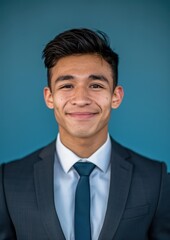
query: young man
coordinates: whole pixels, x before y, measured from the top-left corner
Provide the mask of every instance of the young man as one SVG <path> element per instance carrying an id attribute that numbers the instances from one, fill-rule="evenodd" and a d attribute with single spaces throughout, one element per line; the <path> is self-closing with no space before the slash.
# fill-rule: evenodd
<path id="1" fill-rule="evenodd" d="M 115 142 L 108 134 L 108 123 L 111 110 L 119 107 L 123 98 L 123 89 L 118 84 L 118 56 L 110 47 L 104 34 L 100 32 L 94 32 L 88 29 L 73 29 L 57 35 L 45 48 L 43 53 L 48 74 L 48 86 L 44 90 L 44 96 L 46 104 L 50 109 L 54 109 L 55 117 L 59 127 L 59 133 L 56 141 L 24 158 L 1 166 L 0 203 L 0 240 L 14 239 L 21 240 L 102 240 L 170 240 L 170 178 L 166 171 L 165 164 L 150 160 L 139 155 Z M 87 173 L 89 166 L 91 170 Z"/>

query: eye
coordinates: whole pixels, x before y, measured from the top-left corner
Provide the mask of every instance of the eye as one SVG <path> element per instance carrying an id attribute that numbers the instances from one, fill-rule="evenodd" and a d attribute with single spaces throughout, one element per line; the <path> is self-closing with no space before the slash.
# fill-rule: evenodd
<path id="1" fill-rule="evenodd" d="M 95 84 L 97 83 L 90 85 L 90 88 L 97 89 L 103 88 L 104 87 L 99 84 Z"/>
<path id="2" fill-rule="evenodd" d="M 69 89 L 73 88 L 73 85 L 71 84 L 66 84 L 59 87 L 61 89 Z"/>

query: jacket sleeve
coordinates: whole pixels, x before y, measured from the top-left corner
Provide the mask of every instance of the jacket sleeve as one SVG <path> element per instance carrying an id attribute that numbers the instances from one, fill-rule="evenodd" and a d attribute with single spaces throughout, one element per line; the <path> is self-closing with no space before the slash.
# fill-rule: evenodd
<path id="1" fill-rule="evenodd" d="M 4 165 L 1 165 L 0 168 L 0 240 L 17 240 L 15 232 L 14 227 L 10 218 L 10 217 L 7 206 L 5 196 L 4 186 L 3 179 L 3 173 Z"/>
<path id="2" fill-rule="evenodd" d="M 170 174 L 167 173 L 165 164 L 162 164 L 162 177 L 160 185 L 160 191 L 159 200 L 157 205 L 157 209 L 155 215 L 155 217 L 153 221 L 150 233 L 151 237 L 151 238 L 148 239 L 155 240 L 169 240 L 170 238 Z"/>

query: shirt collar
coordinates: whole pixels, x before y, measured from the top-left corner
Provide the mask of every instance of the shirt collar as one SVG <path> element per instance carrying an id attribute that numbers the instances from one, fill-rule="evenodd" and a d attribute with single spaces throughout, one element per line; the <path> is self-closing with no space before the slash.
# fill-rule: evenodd
<path id="1" fill-rule="evenodd" d="M 109 134 L 108 135 L 106 142 L 94 153 L 88 158 L 82 159 L 75 154 L 73 152 L 63 145 L 60 139 L 60 136 L 59 133 L 56 142 L 56 147 L 59 160 L 64 172 L 68 173 L 68 172 L 76 162 L 80 161 L 86 161 L 90 162 L 94 164 L 104 172 L 106 172 L 109 166 L 111 153 L 111 140 Z"/>

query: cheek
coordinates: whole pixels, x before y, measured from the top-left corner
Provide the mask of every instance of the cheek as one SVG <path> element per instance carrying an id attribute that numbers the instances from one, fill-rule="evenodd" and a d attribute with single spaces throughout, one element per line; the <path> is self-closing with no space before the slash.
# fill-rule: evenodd
<path id="1" fill-rule="evenodd" d="M 60 114 L 61 116 L 62 112 L 64 113 L 65 109 L 66 104 L 67 105 L 68 100 L 66 99 L 67 98 L 59 95 L 58 94 L 56 98 L 55 96 L 54 103 L 54 108 L 55 114 L 59 115 Z"/>
<path id="2" fill-rule="evenodd" d="M 62 105 L 64 101 L 64 97 L 63 96 L 59 94 L 55 94 L 54 99 L 54 104 L 56 108 L 57 106 L 57 108 L 61 106 L 62 106 Z"/>
<path id="3" fill-rule="evenodd" d="M 110 101 L 110 99 L 107 95 L 105 98 L 105 101 L 109 103 Z"/>
<path id="4" fill-rule="evenodd" d="M 107 108 L 105 109 L 111 108 L 112 104 L 111 98 L 108 96 L 104 96 L 106 97 L 100 97 L 99 100 L 101 106 L 103 109 Z"/>
<path id="5" fill-rule="evenodd" d="M 54 96 L 54 101 L 56 106 L 61 106 L 65 104 L 65 103 L 69 101 L 70 97 L 71 96 L 67 93 L 66 95 L 66 93 L 64 94 L 60 92 L 56 92 Z"/>
<path id="6" fill-rule="evenodd" d="M 109 116 L 112 110 L 112 103 L 110 98 L 108 97 L 107 97 L 104 102 L 103 105 L 103 110 L 105 113 L 105 114 Z"/>
<path id="7" fill-rule="evenodd" d="M 112 105 L 111 100 L 109 96 L 105 96 L 107 97 L 102 97 L 98 99 L 99 100 L 101 101 L 97 101 L 97 98 L 96 101 L 96 106 L 97 104 L 100 109 L 102 116 L 101 114 L 101 118 L 103 116 L 104 118 L 108 118 L 110 115 L 110 113 L 112 109 Z"/>
<path id="8" fill-rule="evenodd" d="M 55 98 L 54 105 L 54 111 L 57 115 L 57 111 L 58 113 L 62 107 L 63 103 L 62 105 L 63 99 L 61 98 L 57 98 L 56 100 Z"/>
<path id="9" fill-rule="evenodd" d="M 110 106 L 112 102 L 112 99 L 110 95 L 109 94 L 101 93 L 100 94 L 93 96 L 93 101 L 97 103 L 102 107 L 103 105 L 103 107 Z"/>

